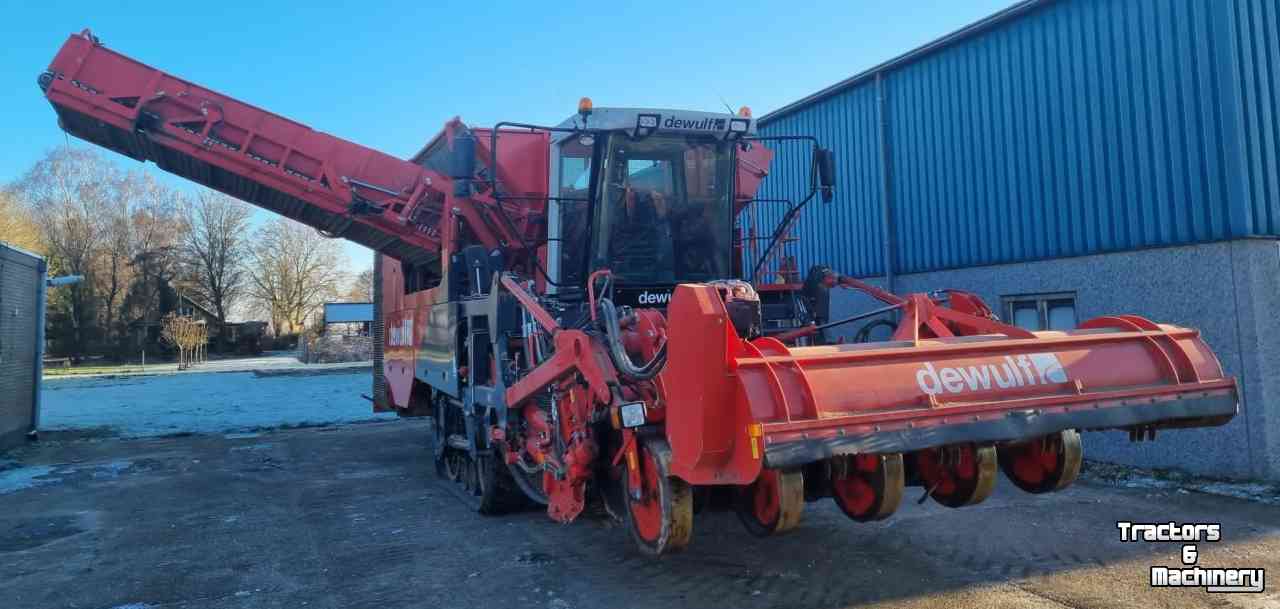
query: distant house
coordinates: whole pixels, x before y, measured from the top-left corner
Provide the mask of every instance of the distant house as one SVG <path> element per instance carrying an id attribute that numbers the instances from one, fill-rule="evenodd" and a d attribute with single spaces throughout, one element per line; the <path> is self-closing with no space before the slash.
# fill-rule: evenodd
<path id="1" fill-rule="evenodd" d="M 262 352 L 261 341 L 268 323 L 261 321 L 229 322 L 225 324 L 219 324 L 217 314 L 184 295 L 178 295 L 176 304 L 170 311 L 178 315 L 194 317 L 207 325 L 210 350 L 216 352 L 231 350 L 238 352 L 256 354 Z M 158 313 L 133 320 L 128 324 L 134 346 L 139 349 L 162 350 L 166 348 L 162 343 L 162 320 L 169 312 Z"/>
<path id="2" fill-rule="evenodd" d="M 220 336 L 226 345 L 233 348 L 237 353 L 250 354 L 259 354 L 263 351 L 262 340 L 266 334 L 268 323 L 264 321 L 246 321 L 225 324 L 220 330 Z"/>
<path id="3" fill-rule="evenodd" d="M 268 322 L 262 321 L 245 321 L 243 322 L 230 322 L 224 325 L 222 329 L 222 335 L 229 343 L 238 343 L 247 339 L 261 338 L 266 332 L 268 326 Z"/>
<path id="4" fill-rule="evenodd" d="M 134 346 L 138 348 L 158 347 L 162 345 L 162 319 L 171 312 L 181 316 L 191 316 L 207 324 L 210 330 L 209 334 L 210 342 L 214 344 L 216 333 L 214 329 L 219 327 L 217 315 L 195 302 L 185 295 L 178 295 L 176 303 L 170 311 L 159 311 L 131 321 L 128 325 Z"/>

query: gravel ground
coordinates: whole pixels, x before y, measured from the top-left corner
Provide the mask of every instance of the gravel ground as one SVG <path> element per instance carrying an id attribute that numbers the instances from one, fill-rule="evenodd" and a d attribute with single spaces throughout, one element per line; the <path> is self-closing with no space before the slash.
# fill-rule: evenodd
<path id="1" fill-rule="evenodd" d="M 898 515 L 871 525 L 849 522 L 828 499 L 809 505 L 800 528 L 772 540 L 748 537 L 731 513 L 706 513 L 696 517 L 694 541 L 686 553 L 655 560 L 637 554 L 624 529 L 595 517 L 562 527 L 535 510 L 501 517 L 478 516 L 430 472 L 425 422 L 403 420 L 359 425 L 216 435 L 41 443 L 19 450 L 0 474 L 0 573 L 0 605 L 8 609 L 77 607 L 107 609 L 363 607 L 522 607 L 556 609 L 623 607 L 837 608 L 841 607 L 1000 608 L 1280 607 L 1280 511 L 1273 505 L 1194 492 L 1081 483 L 1053 496 L 1022 495 L 1004 480 L 986 503 L 957 511 L 915 502 L 920 489 L 911 489 Z M 1117 520 L 1222 522 L 1223 541 L 1201 545 L 1201 565 L 1263 567 L 1270 576 L 1265 594 L 1210 595 L 1200 590 L 1152 590 L 1147 583 L 1149 565 L 1178 565 L 1179 544 L 1121 543 Z"/>

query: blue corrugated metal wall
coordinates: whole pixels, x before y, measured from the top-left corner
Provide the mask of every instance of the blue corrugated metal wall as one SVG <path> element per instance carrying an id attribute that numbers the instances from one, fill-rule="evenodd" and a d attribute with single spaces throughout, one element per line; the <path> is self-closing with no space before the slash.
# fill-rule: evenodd
<path id="1" fill-rule="evenodd" d="M 895 273 L 904 273 L 1280 233 L 1280 174 L 1277 170 L 1280 68 L 1280 10 L 1272 0 L 1064 0 L 1038 3 L 1016 16 L 982 25 L 938 49 L 890 63 L 876 70 L 884 81 L 888 166 L 881 160 L 876 74 L 868 73 L 826 97 L 765 117 L 762 133 L 811 133 L 838 152 L 840 179 L 837 199 L 832 205 L 810 204 L 798 226 L 800 267 L 822 261 L 852 275 L 883 275 L 881 171 L 888 171 Z M 783 153 L 761 192 L 795 192 L 808 182 L 807 165 Z"/>
<path id="2" fill-rule="evenodd" d="M 1247 165 L 1247 195 L 1250 201 L 1248 220 L 1254 233 L 1272 235 L 1280 234 L 1280 170 L 1277 166 L 1280 155 L 1280 42 L 1280 6 L 1273 0 L 1238 0 L 1232 4 L 1234 23 L 1239 36 L 1238 57 L 1243 106 L 1244 153 Z"/>
<path id="3" fill-rule="evenodd" d="M 880 180 L 881 173 L 875 88 L 859 87 L 842 92 L 808 111 L 784 117 L 769 126 L 770 133 L 814 135 L 827 148 L 838 141 L 836 200 L 827 205 L 816 199 L 806 207 L 796 229 L 804 236 L 796 245 L 796 257 L 804 263 L 803 270 L 816 261 L 821 261 L 848 274 L 867 275 L 878 273 L 881 248 Z M 811 148 L 808 143 L 770 144 L 777 154 L 757 197 L 771 199 L 795 199 L 808 193 L 810 184 Z M 775 205 L 765 217 L 767 227 L 773 227 L 784 211 Z"/>

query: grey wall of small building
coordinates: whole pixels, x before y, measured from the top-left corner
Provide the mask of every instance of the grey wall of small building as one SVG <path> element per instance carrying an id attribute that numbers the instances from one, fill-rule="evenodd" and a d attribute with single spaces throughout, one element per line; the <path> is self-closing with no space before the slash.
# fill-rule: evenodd
<path id="1" fill-rule="evenodd" d="M 1221 477 L 1280 480 L 1280 339 L 1280 240 L 1248 239 L 1215 243 L 1162 248 L 901 275 L 894 279 L 894 290 L 900 294 L 950 288 L 976 292 L 999 314 L 1002 297 L 1041 293 L 1073 293 L 1078 321 L 1120 312 L 1138 314 L 1158 322 L 1196 328 L 1218 356 L 1226 374 L 1236 377 L 1241 387 L 1239 415 L 1223 427 L 1160 431 L 1155 442 L 1131 443 L 1124 431 L 1085 433 L 1085 458 L 1150 468 L 1174 468 L 1198 474 Z M 836 289 L 831 305 L 833 319 L 878 305 L 860 294 Z M 857 328 L 842 330 L 846 337 Z"/>
<path id="2" fill-rule="evenodd" d="M 23 442 L 24 437 L 32 429 L 35 418 L 37 337 L 38 303 L 43 262 L 41 258 L 0 244 L 0 450 L 5 450 Z"/>

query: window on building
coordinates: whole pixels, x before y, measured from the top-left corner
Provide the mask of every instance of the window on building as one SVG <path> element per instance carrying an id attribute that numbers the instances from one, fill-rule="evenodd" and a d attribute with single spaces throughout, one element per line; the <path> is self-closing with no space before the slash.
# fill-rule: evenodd
<path id="1" fill-rule="evenodd" d="M 1006 321 L 1011 324 L 1031 331 L 1050 330 L 1067 330 L 1075 328 L 1078 322 L 1075 309 L 1075 293 L 1050 293 L 1007 296 L 1001 297 Z"/>

